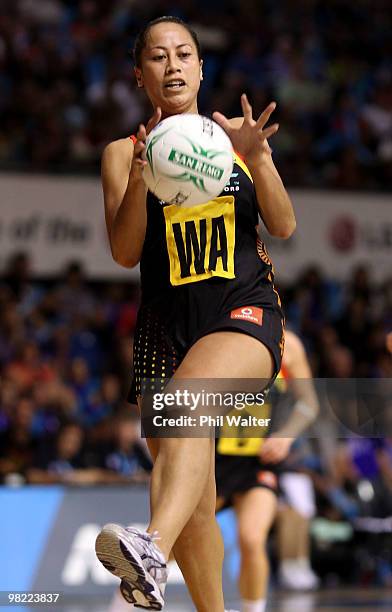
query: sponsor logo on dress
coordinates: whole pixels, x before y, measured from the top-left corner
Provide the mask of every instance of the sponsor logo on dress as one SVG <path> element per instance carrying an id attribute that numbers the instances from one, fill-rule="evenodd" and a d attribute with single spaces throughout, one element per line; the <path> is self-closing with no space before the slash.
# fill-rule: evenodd
<path id="1" fill-rule="evenodd" d="M 240 182 L 238 178 L 240 173 L 235 173 L 234 171 L 231 175 L 229 180 L 224 189 L 225 192 L 238 192 L 240 189 Z"/>
<path id="2" fill-rule="evenodd" d="M 248 321 L 257 324 L 261 326 L 263 321 L 263 309 L 258 307 L 250 306 L 242 307 L 231 311 L 231 319 L 236 319 Z"/>
<path id="3" fill-rule="evenodd" d="M 267 486 L 271 488 L 276 489 L 278 483 L 276 474 L 270 471 L 260 471 L 257 475 L 257 481 L 261 484 Z"/>

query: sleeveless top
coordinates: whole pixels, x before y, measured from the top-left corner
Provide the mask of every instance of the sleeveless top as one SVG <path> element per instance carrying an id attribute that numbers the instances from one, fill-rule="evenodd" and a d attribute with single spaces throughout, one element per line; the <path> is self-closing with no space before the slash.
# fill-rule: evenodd
<path id="1" fill-rule="evenodd" d="M 184 207 L 162 203 L 149 191 L 147 195 L 147 226 L 140 264 L 142 296 L 142 305 L 171 293 L 179 294 L 186 292 L 191 298 L 193 293 L 210 300 L 212 288 L 219 289 L 230 303 L 247 304 L 261 304 L 265 307 L 280 308 L 279 296 L 274 288 L 274 275 L 273 266 L 264 244 L 258 236 L 257 228 L 259 213 L 253 181 L 249 170 L 238 154 L 234 153 L 234 168 L 229 181 L 220 195 L 207 203 L 191 207 Z"/>

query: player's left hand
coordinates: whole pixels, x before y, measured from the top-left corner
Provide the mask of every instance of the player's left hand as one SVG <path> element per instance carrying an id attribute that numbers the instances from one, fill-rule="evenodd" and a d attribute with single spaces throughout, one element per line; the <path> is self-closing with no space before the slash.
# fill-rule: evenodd
<path id="1" fill-rule="evenodd" d="M 269 437 L 264 440 L 260 451 L 259 456 L 262 461 L 266 463 L 277 463 L 284 460 L 289 453 L 293 440 L 292 438 L 284 437 Z"/>
<path id="2" fill-rule="evenodd" d="M 234 127 L 224 115 L 218 112 L 213 112 L 213 118 L 227 133 L 231 141 L 235 151 L 244 157 L 246 163 L 251 164 L 257 164 L 263 161 L 266 154 L 270 154 L 271 150 L 268 144 L 267 139 L 278 131 L 280 125 L 276 123 L 266 128 L 264 128 L 276 106 L 276 102 L 271 102 L 261 114 L 256 121 L 253 117 L 252 108 L 245 93 L 241 95 L 241 103 L 244 119 L 242 124 L 238 127 Z"/>

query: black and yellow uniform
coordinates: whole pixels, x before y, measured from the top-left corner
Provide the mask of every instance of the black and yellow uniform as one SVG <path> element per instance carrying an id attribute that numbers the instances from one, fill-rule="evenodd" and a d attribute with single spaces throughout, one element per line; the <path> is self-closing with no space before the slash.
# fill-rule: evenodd
<path id="1" fill-rule="evenodd" d="M 141 393 L 142 379 L 167 379 L 171 377 L 191 346 L 201 337 L 219 330 L 235 330 L 255 337 L 268 347 L 274 358 L 276 373 L 280 368 L 283 345 L 283 318 L 279 297 L 273 285 L 273 267 L 265 248 L 257 234 L 258 210 L 253 182 L 249 170 L 236 154 L 233 172 L 229 182 L 220 196 L 207 203 L 192 207 L 165 205 L 149 192 L 147 196 L 147 227 L 140 265 L 142 299 L 137 321 L 134 344 L 134 379 L 129 398 L 133 402 Z"/>
<path id="2" fill-rule="evenodd" d="M 248 428 L 228 426 L 226 421 L 226 425 L 221 429 L 219 438 L 216 444 L 216 458 L 215 473 L 217 489 L 217 497 L 224 501 L 221 509 L 232 505 L 234 496 L 258 487 L 267 488 L 277 495 L 279 491 L 279 475 L 282 470 L 284 462 L 276 464 L 267 464 L 262 462 L 259 456 L 264 440 L 270 433 L 274 426 L 272 422 L 269 428 L 254 426 Z M 282 398 L 287 394 L 287 375 L 283 368 L 279 373 L 264 405 L 246 407 L 243 412 L 264 419 L 273 418 L 273 412 L 281 403 Z"/>

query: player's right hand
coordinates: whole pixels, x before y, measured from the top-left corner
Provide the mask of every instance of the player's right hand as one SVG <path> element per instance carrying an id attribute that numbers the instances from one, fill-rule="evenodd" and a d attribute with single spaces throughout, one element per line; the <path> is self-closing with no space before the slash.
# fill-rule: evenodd
<path id="1" fill-rule="evenodd" d="M 145 144 L 147 136 L 150 132 L 160 121 L 162 113 L 160 107 L 157 107 L 153 115 L 148 122 L 146 127 L 144 124 L 140 124 L 136 136 L 137 140 L 134 147 L 133 157 L 131 167 L 131 176 L 134 178 L 141 178 L 144 167 L 147 163 L 145 153 L 146 146 Z"/>
<path id="2" fill-rule="evenodd" d="M 272 436 L 265 439 L 261 448 L 260 454 L 259 455 L 261 460 L 265 463 L 269 463 L 273 464 L 278 463 L 286 458 L 289 453 L 292 444 L 294 440 L 293 438 L 285 437 L 276 437 Z"/>

